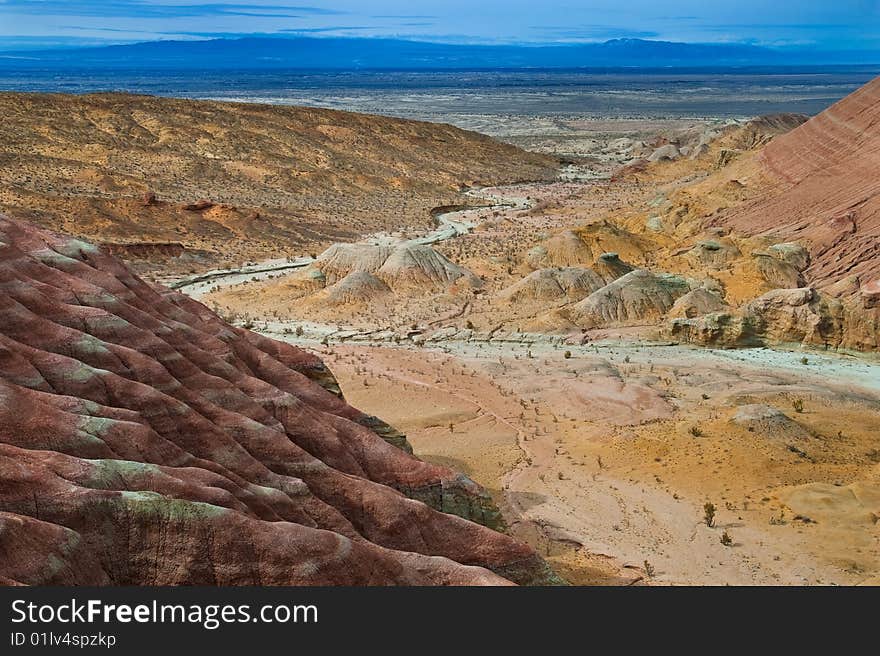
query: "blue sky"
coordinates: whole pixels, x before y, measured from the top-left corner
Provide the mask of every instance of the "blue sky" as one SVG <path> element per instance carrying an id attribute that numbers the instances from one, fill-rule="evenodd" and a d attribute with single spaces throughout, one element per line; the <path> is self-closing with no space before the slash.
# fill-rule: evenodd
<path id="1" fill-rule="evenodd" d="M 600 41 L 622 37 L 698 42 L 730 42 L 777 46 L 801 46 L 825 49 L 880 48 L 880 0 L 541 0 L 301 0 L 238 0 L 234 2 L 202 2 L 191 0 L 0 0 L 0 48 L 113 43 L 161 39 L 204 38 L 250 34 L 362 36 L 389 36 L 449 42 L 488 43 L 535 43 Z"/>

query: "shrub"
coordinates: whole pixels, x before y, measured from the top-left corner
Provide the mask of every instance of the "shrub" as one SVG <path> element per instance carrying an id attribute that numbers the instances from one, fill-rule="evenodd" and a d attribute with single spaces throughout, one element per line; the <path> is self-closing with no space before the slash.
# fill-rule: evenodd
<path id="1" fill-rule="evenodd" d="M 713 503 L 709 502 L 704 504 L 704 521 L 707 526 L 711 528 L 715 526 L 715 520 L 716 508 Z"/>

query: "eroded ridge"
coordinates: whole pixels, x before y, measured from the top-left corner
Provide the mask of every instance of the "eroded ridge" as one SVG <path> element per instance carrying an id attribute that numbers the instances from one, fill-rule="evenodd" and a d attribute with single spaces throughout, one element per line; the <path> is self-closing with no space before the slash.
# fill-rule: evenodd
<path id="1" fill-rule="evenodd" d="M 384 423 L 349 406 L 337 393 L 334 379 L 316 356 L 225 323 L 202 305 L 175 292 L 151 288 L 114 257 L 88 243 L 0 217 L 0 574 L 1 581 L 12 584 L 256 584 L 468 584 L 543 583 L 557 580 L 533 550 L 484 525 L 499 527 L 501 519 L 486 493 L 469 479 L 448 469 L 423 462 L 402 449 L 404 439 Z"/>

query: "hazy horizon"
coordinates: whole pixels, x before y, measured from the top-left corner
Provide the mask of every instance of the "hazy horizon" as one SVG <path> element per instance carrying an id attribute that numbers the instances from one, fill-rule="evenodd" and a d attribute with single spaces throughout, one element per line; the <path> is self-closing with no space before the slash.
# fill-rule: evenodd
<path id="1" fill-rule="evenodd" d="M 782 3 L 765 0 L 747 0 L 728 6 L 716 6 L 694 0 L 679 0 L 661 3 L 635 0 L 623 6 L 613 0 L 592 0 L 573 5 L 565 0 L 547 0 L 539 5 L 521 0 L 487 0 L 483 2 L 378 0 L 367 4 L 350 0 L 312 0 L 307 7 L 269 0 L 238 0 L 234 2 L 202 2 L 198 0 L 127 0 L 98 3 L 85 0 L 0 0 L 0 50 L 23 50 L 136 43 L 160 40 L 192 40 L 254 36 L 296 36 L 379 37 L 452 44 L 571 44 L 600 43 L 611 39 L 628 38 L 685 43 L 750 45 L 774 48 L 825 51 L 880 49 L 880 3 L 873 0 L 842 0 L 832 3 L 822 0 Z"/>

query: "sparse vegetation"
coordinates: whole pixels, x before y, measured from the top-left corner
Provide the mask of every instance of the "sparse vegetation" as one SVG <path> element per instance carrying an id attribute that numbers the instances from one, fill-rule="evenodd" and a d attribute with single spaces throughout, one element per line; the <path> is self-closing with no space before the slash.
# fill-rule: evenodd
<path id="1" fill-rule="evenodd" d="M 704 523 L 710 528 L 714 527 L 715 523 L 716 508 L 714 504 L 710 502 L 704 503 Z"/>

